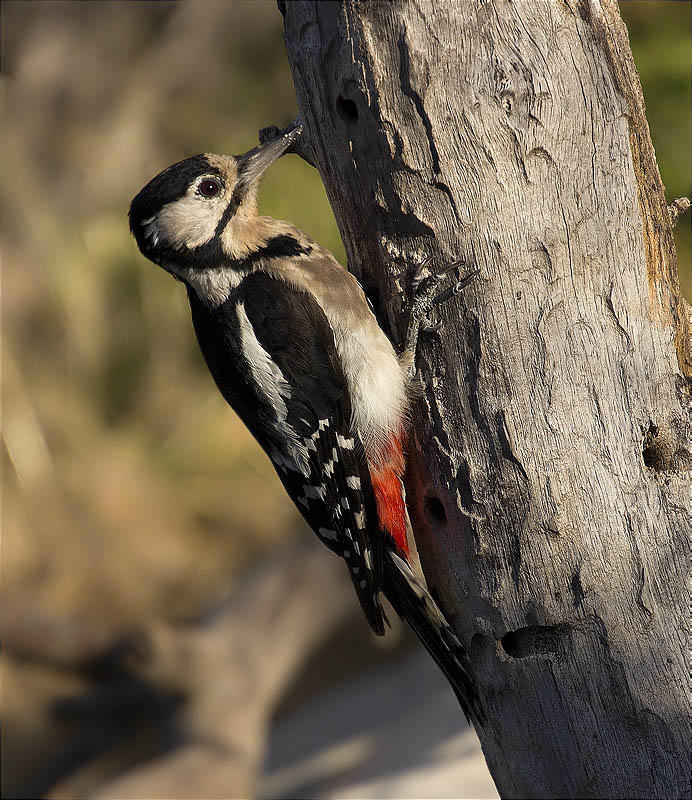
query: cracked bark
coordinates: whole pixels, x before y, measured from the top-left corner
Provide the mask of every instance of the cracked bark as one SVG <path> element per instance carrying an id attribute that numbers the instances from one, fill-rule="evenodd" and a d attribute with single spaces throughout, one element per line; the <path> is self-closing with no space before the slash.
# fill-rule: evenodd
<path id="1" fill-rule="evenodd" d="M 640 86 L 615 0 L 577 0 L 367 3 L 352 2 L 297 2 L 284 4 L 285 38 L 300 110 L 346 247 L 350 265 L 376 303 L 382 323 L 396 341 L 403 335 L 409 268 L 431 252 L 439 265 L 460 258 L 482 273 L 465 292 L 440 310 L 445 326 L 418 346 L 425 386 L 416 404 L 407 483 L 409 506 L 423 569 L 469 653 L 490 722 L 478 732 L 496 786 L 506 797 L 690 797 L 689 673 L 686 663 L 689 621 L 688 574 L 692 533 L 690 312 L 679 293 L 672 225 L 647 126 Z"/>

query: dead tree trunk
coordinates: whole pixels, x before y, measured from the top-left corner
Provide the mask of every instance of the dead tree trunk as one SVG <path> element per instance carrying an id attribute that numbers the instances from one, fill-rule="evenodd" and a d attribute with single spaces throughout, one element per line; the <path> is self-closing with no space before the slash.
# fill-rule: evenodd
<path id="1" fill-rule="evenodd" d="M 497 0 L 366 2 L 282 2 L 287 48 L 302 117 L 346 246 L 351 267 L 379 302 L 381 320 L 401 336 L 408 267 L 430 252 L 439 266 L 459 257 L 481 274 L 460 298 L 443 307 L 444 329 L 424 339 L 418 349 L 424 388 L 416 409 L 407 488 L 415 535 L 425 572 L 469 650 L 490 723 L 478 731 L 495 784 L 504 797 L 671 797 L 690 796 L 689 672 L 685 664 L 690 613 L 688 575 L 692 532 L 690 311 L 679 294 L 671 223 L 647 125 L 640 86 L 615 0 Z"/>

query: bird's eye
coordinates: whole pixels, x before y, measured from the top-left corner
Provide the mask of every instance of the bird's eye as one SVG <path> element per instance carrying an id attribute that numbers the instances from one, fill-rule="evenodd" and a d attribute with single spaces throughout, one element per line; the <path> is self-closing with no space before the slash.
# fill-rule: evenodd
<path id="1" fill-rule="evenodd" d="M 207 178 L 200 182 L 198 188 L 198 192 L 205 197 L 213 197 L 219 194 L 221 187 L 219 182 L 213 179 Z"/>

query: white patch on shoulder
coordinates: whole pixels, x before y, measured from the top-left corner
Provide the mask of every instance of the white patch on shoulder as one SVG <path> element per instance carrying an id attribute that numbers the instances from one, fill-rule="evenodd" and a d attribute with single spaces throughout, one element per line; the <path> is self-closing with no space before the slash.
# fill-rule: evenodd
<path id="1" fill-rule="evenodd" d="M 290 396 L 291 388 L 280 369 L 257 339 L 242 302 L 237 304 L 236 311 L 239 327 L 241 349 L 248 365 L 253 379 L 261 393 L 265 396 L 277 415 L 276 429 L 280 440 L 285 446 L 286 455 L 282 455 L 281 465 L 307 476 L 309 472 L 307 448 L 287 421 L 288 412 L 285 399 Z M 306 497 L 310 496 L 306 491 Z"/>
<path id="2" fill-rule="evenodd" d="M 358 490 L 361 488 L 361 483 L 359 478 L 355 476 L 346 476 L 346 483 L 351 489 Z"/>

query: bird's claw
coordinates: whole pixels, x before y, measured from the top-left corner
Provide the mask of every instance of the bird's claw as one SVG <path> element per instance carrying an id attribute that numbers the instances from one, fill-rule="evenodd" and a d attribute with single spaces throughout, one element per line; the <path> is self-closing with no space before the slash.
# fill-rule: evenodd
<path id="1" fill-rule="evenodd" d="M 416 276 L 419 280 L 413 291 L 413 299 L 411 303 L 409 321 L 403 350 L 415 354 L 419 333 L 437 333 L 442 327 L 442 321 L 434 324 L 428 319 L 428 315 L 435 306 L 443 303 L 463 290 L 479 273 L 477 269 L 462 278 L 458 278 L 453 285 L 436 294 L 437 289 L 441 281 L 451 272 L 464 265 L 463 261 L 457 260 L 446 265 L 440 270 L 433 272 L 430 276 L 420 279 L 420 273 L 428 267 L 432 260 L 432 256 L 425 254 L 421 262 L 417 265 Z"/>
<path id="2" fill-rule="evenodd" d="M 427 317 L 422 319 L 419 329 L 420 332 L 426 334 L 432 334 L 437 332 L 441 329 L 443 325 L 442 321 L 435 323 L 431 323 Z"/>
<path id="3" fill-rule="evenodd" d="M 441 278 L 453 270 L 458 268 L 464 265 L 464 262 L 460 260 L 457 260 L 450 263 L 445 266 L 440 270 L 435 273 L 435 275 Z"/>
<path id="4" fill-rule="evenodd" d="M 432 304 L 437 305 L 445 302 L 452 297 L 461 293 L 466 286 L 480 273 L 480 270 L 476 269 L 456 282 L 453 286 L 449 287 L 441 292 L 432 299 Z M 456 266 L 462 262 L 457 262 Z"/>

